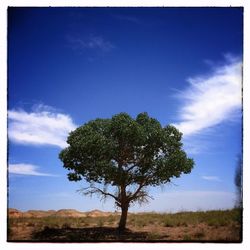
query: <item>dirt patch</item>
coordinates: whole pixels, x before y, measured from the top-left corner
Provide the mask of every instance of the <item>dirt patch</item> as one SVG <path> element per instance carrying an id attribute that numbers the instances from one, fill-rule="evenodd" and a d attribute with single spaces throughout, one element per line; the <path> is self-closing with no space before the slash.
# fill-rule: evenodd
<path id="1" fill-rule="evenodd" d="M 97 242 L 116 241 L 121 242 L 125 241 L 130 242 L 134 242 L 161 241 L 166 242 L 170 241 L 179 242 L 223 242 L 241 242 L 240 228 L 237 226 L 229 226 L 217 227 L 218 228 L 201 224 L 194 226 L 167 227 L 153 226 L 146 226 L 142 228 L 129 228 L 123 232 L 119 232 L 116 227 L 96 227 L 72 228 L 68 225 L 64 225 L 63 228 L 49 227 L 46 226 L 39 229 L 34 226 L 24 225 L 22 226 L 12 227 L 12 234 L 9 235 L 9 241 L 21 241 L 56 242 Z"/>
<path id="2" fill-rule="evenodd" d="M 150 226 L 146 226 L 140 229 L 136 228 L 132 228 L 130 229 L 136 232 L 143 232 L 150 233 L 152 237 L 151 238 L 152 240 L 161 241 L 188 242 L 190 241 L 195 242 L 241 242 L 241 233 L 240 226 L 235 224 L 235 225 L 215 227 L 213 226 L 209 226 L 205 224 L 198 224 L 196 225 L 179 226 L 173 227 L 165 227 L 154 225 Z"/>
<path id="3" fill-rule="evenodd" d="M 92 227 L 88 228 L 68 228 L 64 229 L 46 228 L 40 232 L 33 234 L 33 241 L 52 242 L 50 241 L 57 242 L 105 242 L 110 241 L 114 242 L 116 241 L 121 242 L 126 241 L 147 241 L 149 238 L 149 234 L 145 232 L 134 232 L 128 229 L 122 232 L 115 228 L 109 227 Z"/>
<path id="4" fill-rule="evenodd" d="M 174 214 L 159 214 L 155 213 L 129 214 L 127 224 L 127 230 L 120 232 L 117 229 L 120 217 L 119 213 L 109 213 L 103 214 L 99 211 L 93 211 L 85 216 L 68 217 L 64 216 L 28 217 L 17 217 L 17 211 L 12 211 L 13 216 L 8 218 L 8 241 L 51 242 L 104 242 L 108 241 L 121 242 L 125 241 L 128 242 L 242 242 L 242 230 L 241 212 L 236 210 L 229 210 L 227 211 L 220 211 L 198 212 L 193 213 L 185 212 Z M 68 211 L 62 211 L 62 214 L 73 214 L 77 211 Z"/>

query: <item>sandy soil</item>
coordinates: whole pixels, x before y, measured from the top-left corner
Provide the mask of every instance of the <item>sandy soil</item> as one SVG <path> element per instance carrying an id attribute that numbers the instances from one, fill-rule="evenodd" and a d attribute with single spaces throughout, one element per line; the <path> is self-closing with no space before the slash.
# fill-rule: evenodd
<path id="1" fill-rule="evenodd" d="M 185 242 L 189 241 L 214 242 L 240 242 L 240 229 L 239 225 L 221 226 L 210 226 L 203 224 L 192 225 L 173 227 L 166 227 L 154 225 L 148 225 L 140 228 L 136 227 L 128 226 L 128 229 L 122 233 L 117 230 L 115 225 L 109 226 L 105 225 L 99 228 L 97 225 L 77 228 L 65 225 L 61 228 L 44 226 L 40 228 L 31 223 L 20 223 L 11 227 L 8 239 L 10 241 L 27 241 L 58 242 L 62 241 L 71 242 L 79 242 L 83 241 L 87 242 L 114 241 L 129 241 L 133 242 L 142 241 L 170 241 Z"/>

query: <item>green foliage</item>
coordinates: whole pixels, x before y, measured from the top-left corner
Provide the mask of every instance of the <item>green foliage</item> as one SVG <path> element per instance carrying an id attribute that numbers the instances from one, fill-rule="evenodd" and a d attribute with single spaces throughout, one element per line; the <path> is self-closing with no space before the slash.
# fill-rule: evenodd
<path id="1" fill-rule="evenodd" d="M 62 150 L 59 156 L 63 163 L 65 168 L 69 170 L 68 178 L 72 181 L 78 181 L 84 178 L 89 182 L 96 182 L 115 186 L 136 184 L 140 185 L 143 181 L 144 186 L 151 185 L 155 186 L 169 182 L 171 177 L 178 177 L 183 173 L 190 173 L 194 163 L 192 159 L 187 158 L 185 152 L 181 149 L 182 145 L 181 140 L 182 135 L 175 127 L 171 126 L 162 127 L 160 123 L 155 119 L 151 118 L 145 113 L 139 114 L 136 119 L 132 119 L 127 113 L 121 113 L 114 116 L 110 119 L 97 119 L 89 122 L 71 132 L 67 141 L 70 146 Z"/>

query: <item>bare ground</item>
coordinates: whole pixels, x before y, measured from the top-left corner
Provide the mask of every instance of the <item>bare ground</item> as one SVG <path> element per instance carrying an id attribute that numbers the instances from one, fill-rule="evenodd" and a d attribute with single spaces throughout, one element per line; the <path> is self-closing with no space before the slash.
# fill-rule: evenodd
<path id="1" fill-rule="evenodd" d="M 237 223 L 230 223 L 227 225 L 217 226 L 219 225 L 211 226 L 204 223 L 190 224 L 175 226 L 164 226 L 153 223 L 149 225 L 140 225 L 140 226 L 128 224 L 127 229 L 123 232 L 119 232 L 116 227 L 117 221 L 108 223 L 104 222 L 102 226 L 98 226 L 98 223 L 92 223 L 86 226 L 78 225 L 78 227 L 65 222 L 62 226 L 52 225 L 46 226 L 46 223 L 43 225 L 35 223 L 22 221 L 23 222 L 12 223 L 8 230 L 8 241 L 18 241 L 41 242 L 111 242 L 157 242 L 209 242 L 241 242 L 241 225 Z"/>

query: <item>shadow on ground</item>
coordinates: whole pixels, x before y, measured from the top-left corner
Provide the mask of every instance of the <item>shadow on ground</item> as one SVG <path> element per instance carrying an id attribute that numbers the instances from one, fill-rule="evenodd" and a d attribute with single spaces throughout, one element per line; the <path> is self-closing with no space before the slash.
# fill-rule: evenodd
<path id="1" fill-rule="evenodd" d="M 145 232 L 134 232 L 127 229 L 121 233 L 118 229 L 109 227 L 102 227 L 80 228 L 70 228 L 62 229 L 45 227 L 42 231 L 38 232 L 33 235 L 33 241 L 50 242 L 103 242 L 112 241 L 112 242 L 116 241 L 120 242 L 122 241 L 131 242 L 135 242 L 146 241 L 150 240 L 150 235 Z"/>

